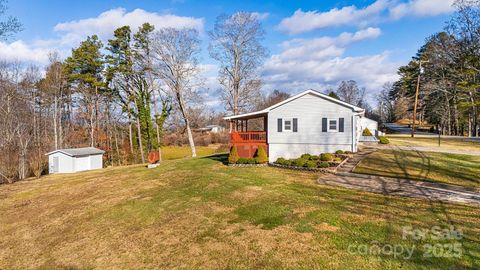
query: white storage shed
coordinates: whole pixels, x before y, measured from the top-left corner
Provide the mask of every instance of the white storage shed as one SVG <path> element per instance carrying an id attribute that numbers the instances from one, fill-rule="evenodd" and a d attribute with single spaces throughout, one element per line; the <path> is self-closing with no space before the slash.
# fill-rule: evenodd
<path id="1" fill-rule="evenodd" d="M 61 149 L 55 150 L 46 154 L 49 160 L 49 173 L 72 173 L 103 168 L 103 157 L 104 151 L 93 147 L 87 147 L 85 148 Z"/>

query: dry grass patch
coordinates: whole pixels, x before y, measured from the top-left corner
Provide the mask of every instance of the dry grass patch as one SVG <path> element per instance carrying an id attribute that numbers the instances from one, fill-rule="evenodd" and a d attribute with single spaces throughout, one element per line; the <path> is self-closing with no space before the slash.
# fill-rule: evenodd
<path id="1" fill-rule="evenodd" d="M 434 149 L 448 149 L 452 150 L 473 151 L 480 151 L 480 141 L 469 141 L 468 138 L 455 138 L 441 137 L 440 148 L 438 145 L 438 138 L 430 136 L 421 135 L 417 135 L 413 138 L 411 138 L 410 134 L 389 134 L 388 137 L 391 145 L 401 146 L 424 147 L 430 147 Z"/>

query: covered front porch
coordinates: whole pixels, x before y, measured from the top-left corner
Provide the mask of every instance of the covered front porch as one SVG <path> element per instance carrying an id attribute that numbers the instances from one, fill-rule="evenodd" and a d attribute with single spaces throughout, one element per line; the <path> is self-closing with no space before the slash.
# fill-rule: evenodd
<path id="1" fill-rule="evenodd" d="M 254 157 L 259 147 L 263 147 L 266 151 L 268 156 L 268 142 L 267 138 L 268 122 L 268 114 L 265 112 L 255 112 L 257 113 L 252 113 L 226 117 L 224 119 L 230 122 L 230 142 L 231 146 L 235 145 L 240 157 L 249 158 Z"/>

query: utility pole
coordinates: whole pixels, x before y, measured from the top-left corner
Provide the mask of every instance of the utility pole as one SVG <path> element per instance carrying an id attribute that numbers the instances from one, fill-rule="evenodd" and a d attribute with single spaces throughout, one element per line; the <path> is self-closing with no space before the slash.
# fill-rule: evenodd
<path id="1" fill-rule="evenodd" d="M 425 61 L 419 60 L 419 73 L 417 81 L 416 91 L 415 96 L 414 110 L 413 113 L 411 137 L 413 138 L 415 135 L 415 128 L 416 116 L 418 100 L 420 84 L 421 75 L 422 71 L 422 63 L 426 63 L 429 61 Z"/>

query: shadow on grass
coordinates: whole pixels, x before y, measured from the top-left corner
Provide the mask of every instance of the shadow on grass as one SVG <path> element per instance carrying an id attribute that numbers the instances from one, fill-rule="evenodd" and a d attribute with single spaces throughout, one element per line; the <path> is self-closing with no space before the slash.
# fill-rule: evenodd
<path id="1" fill-rule="evenodd" d="M 220 162 L 225 165 L 228 165 L 228 154 L 224 153 L 222 154 L 216 154 L 208 156 L 202 157 L 202 159 L 208 159 L 213 160 L 219 162 Z"/>

